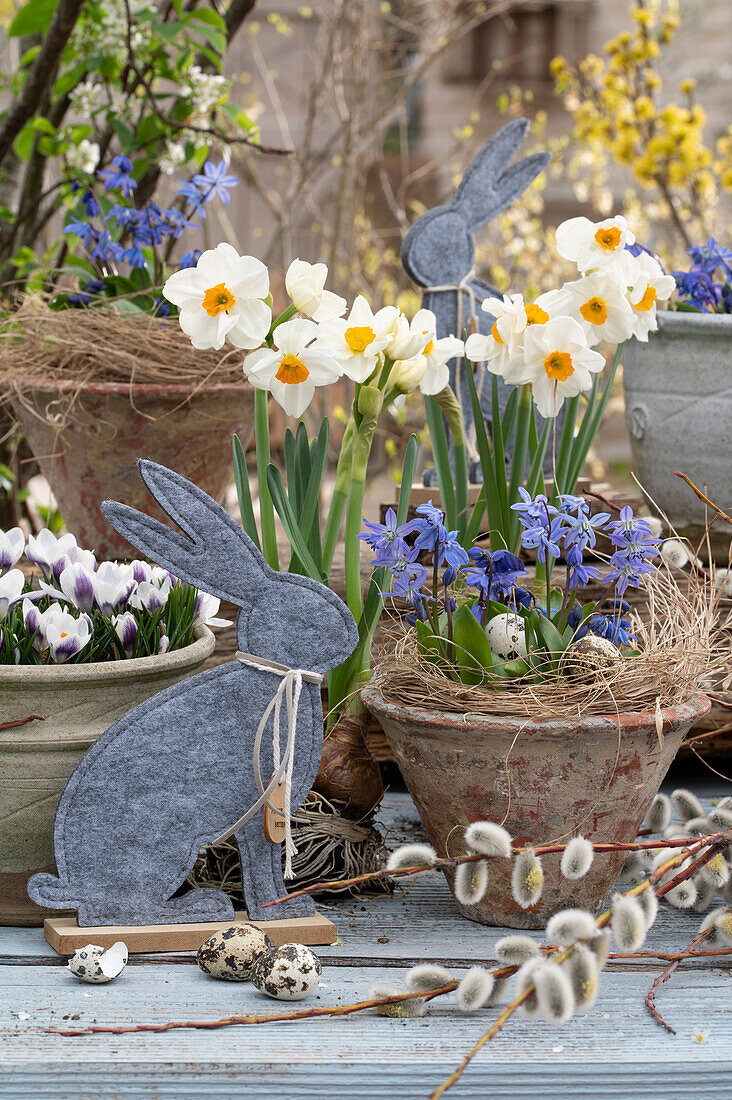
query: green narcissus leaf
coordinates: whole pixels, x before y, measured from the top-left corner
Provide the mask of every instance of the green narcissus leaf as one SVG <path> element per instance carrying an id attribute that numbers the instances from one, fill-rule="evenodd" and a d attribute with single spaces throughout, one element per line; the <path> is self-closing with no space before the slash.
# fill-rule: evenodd
<path id="1" fill-rule="evenodd" d="M 484 631 L 475 618 L 468 604 L 462 604 L 453 615 L 453 636 L 456 650 L 455 661 L 460 670 L 461 679 L 465 683 L 475 684 L 485 681 L 488 670 L 492 669 L 493 661 L 491 650 Z"/>

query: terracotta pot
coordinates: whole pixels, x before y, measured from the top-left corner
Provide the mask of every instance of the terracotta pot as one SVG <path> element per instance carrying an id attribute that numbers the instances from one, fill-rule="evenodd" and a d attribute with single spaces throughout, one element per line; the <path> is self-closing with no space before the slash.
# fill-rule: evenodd
<path id="1" fill-rule="evenodd" d="M 361 691 L 366 706 L 380 720 L 433 845 L 440 855 L 465 853 L 463 830 L 473 820 L 502 822 L 518 845 L 556 842 L 580 834 L 595 842 L 632 841 L 688 729 L 711 708 L 707 697 L 695 694 L 682 706 L 663 712 L 663 742 L 658 739 L 655 712 L 583 719 L 575 722 L 564 719 L 544 721 L 446 713 L 388 703 L 377 688 L 369 685 Z M 589 874 L 577 882 L 561 877 L 558 856 L 543 857 L 545 880 L 542 898 L 532 909 L 522 910 L 513 899 L 510 886 L 511 862 L 491 859 L 489 886 L 484 899 L 476 906 L 458 905 L 463 915 L 479 923 L 520 928 L 542 928 L 553 913 L 568 906 L 581 906 L 596 914 L 605 908 L 626 856 L 622 853 L 596 856 Z"/>
<path id="2" fill-rule="evenodd" d="M 25 892 L 28 878 L 38 870 L 55 871 L 53 860 L 53 822 L 59 798 L 67 780 L 85 752 L 106 729 L 136 705 L 168 687 L 202 670 L 204 661 L 214 650 L 214 636 L 204 627 L 192 645 L 162 655 L 110 662 L 45 666 L 0 666 L 0 696 L 2 700 L 2 723 L 20 721 L 34 714 L 44 719 L 0 731 L 0 924 L 39 925 L 53 913 L 32 903 Z"/>
<path id="3" fill-rule="evenodd" d="M 98 507 L 104 499 L 115 499 L 162 519 L 164 514 L 150 498 L 137 473 L 136 462 L 139 457 L 151 458 L 181 473 L 220 501 L 233 477 L 232 434 L 237 433 L 245 447 L 253 432 L 253 389 L 246 383 L 209 384 L 192 391 L 190 386 L 173 384 L 88 383 L 79 391 L 76 382 L 51 381 L 39 382 L 21 379 L 17 384 L 19 393 L 11 398 L 13 409 L 31 448 L 56 497 L 64 521 L 83 547 L 95 550 L 98 557 L 115 559 L 134 556 L 127 541 L 107 524 Z M 60 428 L 49 420 L 58 413 Z"/>

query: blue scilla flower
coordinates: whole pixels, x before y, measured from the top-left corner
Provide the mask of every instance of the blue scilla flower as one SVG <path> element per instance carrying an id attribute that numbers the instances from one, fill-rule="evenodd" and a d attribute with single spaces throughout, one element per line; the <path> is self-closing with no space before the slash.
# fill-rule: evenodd
<path id="1" fill-rule="evenodd" d="M 105 191 L 118 190 L 125 197 L 129 197 L 137 187 L 137 183 L 131 175 L 133 168 L 132 162 L 125 155 L 119 155 L 112 160 L 113 168 L 103 170 L 98 173 L 99 178 L 104 180 Z"/>
<path id="2" fill-rule="evenodd" d="M 201 191 L 204 202 L 210 202 L 216 197 L 224 204 L 228 204 L 231 200 L 229 190 L 238 184 L 239 180 L 235 175 L 227 174 L 227 164 L 222 160 L 217 166 L 208 160 L 204 165 L 202 174 L 195 175 L 192 181 Z"/>
<path id="3" fill-rule="evenodd" d="M 166 317 L 170 315 L 170 307 L 169 303 L 160 297 L 156 297 L 154 301 L 154 307 L 155 313 L 159 316 Z"/>
<path id="4" fill-rule="evenodd" d="M 587 513 L 581 513 L 576 516 L 568 516 L 564 533 L 564 544 L 566 548 L 576 544 L 582 551 L 587 547 L 595 548 L 596 543 L 596 531 L 602 529 L 607 522 L 611 518 L 610 513 L 599 513 L 594 516 L 589 516 L 589 508 Z"/>
<path id="5" fill-rule="evenodd" d="M 576 517 L 587 516 L 590 512 L 590 506 L 584 498 L 575 496 L 570 494 L 559 494 L 559 500 L 560 502 L 558 511 L 563 514 Z"/>
<path id="6" fill-rule="evenodd" d="M 202 250 L 195 249 L 185 252 L 181 258 L 179 266 L 179 270 L 182 270 L 195 267 L 202 254 Z"/>
<path id="7" fill-rule="evenodd" d="M 206 218 L 205 201 L 203 196 L 196 185 L 191 181 L 179 181 L 181 185 L 177 193 L 177 196 L 185 198 L 188 204 L 192 209 L 193 213 L 198 214 L 203 221 Z"/>
<path id="8" fill-rule="evenodd" d="M 437 560 L 438 566 L 448 565 L 457 570 L 463 568 L 469 561 L 468 554 L 458 541 L 458 530 L 446 532 L 440 538 L 437 544 Z M 415 549 L 416 547 L 419 540 L 415 540 Z"/>
<path id="9" fill-rule="evenodd" d="M 525 549 L 536 549 L 537 559 L 540 563 L 545 563 L 547 554 L 554 558 L 558 558 L 561 552 L 559 544 L 564 528 L 565 516 L 555 516 L 550 523 L 537 520 L 534 526 L 526 526 L 521 534 L 521 542 Z"/>
<path id="10" fill-rule="evenodd" d="M 146 269 L 147 260 L 141 245 L 138 235 L 135 234 L 132 245 L 126 249 L 121 254 L 121 259 L 128 264 L 132 269 L 139 270 Z"/>
<path id="11" fill-rule="evenodd" d="M 183 212 L 175 208 L 171 208 L 162 212 L 170 234 L 174 239 L 178 240 L 186 229 L 194 227 L 194 223 L 188 220 Z"/>
<path id="12" fill-rule="evenodd" d="M 372 522 L 364 519 L 363 524 L 366 530 L 360 533 L 357 538 L 366 542 L 375 551 L 387 548 L 402 538 L 404 532 L 397 523 L 397 514 L 393 508 L 389 508 L 386 513 L 384 524 Z"/>
<path id="13" fill-rule="evenodd" d="M 446 539 L 447 533 L 444 525 L 445 513 L 432 505 L 431 501 L 416 508 L 417 517 L 404 525 L 404 534 L 417 533 L 414 545 L 416 550 L 433 552 L 437 548 L 439 541 Z"/>
<path id="14" fill-rule="evenodd" d="M 479 589 L 485 598 L 501 598 L 508 594 L 516 583 L 519 575 L 528 572 L 522 560 L 504 548 L 490 553 L 477 547 L 473 547 L 468 551 L 469 563 L 465 569 L 466 585 Z"/>
<path id="15" fill-rule="evenodd" d="M 100 208 L 95 196 L 90 189 L 86 189 L 83 193 L 81 197 L 82 204 L 84 205 L 88 218 L 98 217 L 100 214 Z"/>
<path id="16" fill-rule="evenodd" d="M 518 491 L 522 501 L 511 505 L 511 509 L 519 513 L 520 522 L 527 527 L 535 526 L 539 522 L 545 522 L 549 516 L 557 514 L 557 508 L 549 503 L 547 497 L 542 493 L 533 498 L 523 486 L 519 486 Z"/>
<path id="17" fill-rule="evenodd" d="M 99 235 L 97 242 L 90 254 L 92 259 L 101 263 L 108 262 L 112 262 L 121 259 L 123 249 L 119 243 L 111 240 L 110 234 L 107 230 L 103 230 Z"/>
<path id="18" fill-rule="evenodd" d="M 97 231 L 91 222 L 73 218 L 71 218 L 62 231 L 66 234 L 71 234 L 75 236 L 83 242 L 85 248 L 89 249 L 96 239 Z"/>
<path id="19" fill-rule="evenodd" d="M 568 584 L 570 591 L 580 587 L 584 587 L 592 581 L 598 579 L 601 575 L 599 570 L 592 566 L 585 565 L 583 560 L 582 547 L 576 543 L 565 549 L 565 560 L 569 568 Z"/>
<path id="20" fill-rule="evenodd" d="M 610 641 L 626 646 L 635 641 L 635 637 L 631 632 L 631 624 L 626 620 L 618 616 L 593 615 L 588 618 L 588 627 L 593 633 Z"/>
<path id="21" fill-rule="evenodd" d="M 610 560 L 610 569 L 602 582 L 608 584 L 614 583 L 618 593 L 621 597 L 629 586 L 638 587 L 642 575 L 653 571 L 655 567 L 648 561 L 638 557 L 631 557 L 625 550 L 619 550 L 613 554 Z"/>
<path id="22" fill-rule="evenodd" d="M 712 237 L 705 244 L 687 249 L 687 254 L 691 256 L 693 266 L 706 273 L 712 274 L 720 267 L 727 275 L 732 276 L 732 250 L 721 245 Z"/>
<path id="23" fill-rule="evenodd" d="M 115 222 L 117 228 L 122 228 L 128 230 L 132 230 L 139 224 L 141 213 L 136 208 L 123 205 L 119 203 L 115 203 L 110 209 L 106 217 L 106 220 Z"/>
<path id="24" fill-rule="evenodd" d="M 394 576 L 391 592 L 384 594 L 402 599 L 413 609 L 416 618 L 423 620 L 427 618 L 425 603 L 428 598 L 422 590 L 427 574 L 422 567 L 420 572 L 413 574 L 401 573 Z"/>

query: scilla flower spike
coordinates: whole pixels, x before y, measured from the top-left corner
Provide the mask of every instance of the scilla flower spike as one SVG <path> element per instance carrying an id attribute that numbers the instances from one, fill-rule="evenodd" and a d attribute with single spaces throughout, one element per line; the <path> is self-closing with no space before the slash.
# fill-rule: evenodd
<path id="1" fill-rule="evenodd" d="M 465 841 L 475 851 L 486 856 L 510 858 L 511 854 L 511 838 L 508 832 L 500 825 L 486 821 L 472 822 L 465 831 Z"/>
<path id="2" fill-rule="evenodd" d="M 540 899 L 543 887 L 544 877 L 542 866 L 533 849 L 529 848 L 517 855 L 514 864 L 512 876 L 512 891 L 514 899 L 523 908 L 528 908 L 536 903 Z"/>
<path id="3" fill-rule="evenodd" d="M 679 788 L 674 790 L 671 797 L 674 807 L 684 822 L 689 821 L 696 817 L 700 817 L 704 816 L 703 806 L 697 797 L 691 792 L 683 788 Z"/>
<path id="4" fill-rule="evenodd" d="M 532 973 L 540 1012 L 546 1021 L 557 1026 L 567 1022 L 575 1012 L 575 1001 L 569 976 L 563 967 L 550 961 L 546 961 L 539 964 Z"/>
<path id="5" fill-rule="evenodd" d="M 441 988 L 453 980 L 451 973 L 445 968 L 436 964 L 421 964 L 410 969 L 406 974 L 405 983 L 408 989 L 413 992 L 426 992 Z"/>
<path id="6" fill-rule="evenodd" d="M 596 956 L 588 947 L 582 944 L 576 944 L 567 961 L 563 964 L 571 985 L 577 1011 L 585 1011 L 594 1004 L 598 994 L 600 969 Z"/>
<path id="7" fill-rule="evenodd" d="M 488 867 L 486 862 L 481 860 L 476 862 L 459 864 L 455 870 L 454 885 L 455 896 L 460 904 L 467 905 L 477 905 L 485 895 L 488 885 Z"/>
<path id="8" fill-rule="evenodd" d="M 669 825 L 671 818 L 671 804 L 670 799 L 665 795 L 660 793 L 655 796 L 652 802 L 645 821 L 646 827 L 654 833 L 660 833 Z"/>
<path id="9" fill-rule="evenodd" d="M 435 851 L 430 845 L 422 844 L 403 845 L 391 853 L 387 863 L 387 870 L 391 871 L 428 864 L 434 863 L 438 857 Z"/>
<path id="10" fill-rule="evenodd" d="M 587 911 L 577 908 L 570 908 L 557 913 L 549 920 L 546 930 L 547 936 L 550 942 L 562 946 L 568 946 L 580 940 L 592 938 L 597 929 L 595 918 Z"/>
<path id="11" fill-rule="evenodd" d="M 521 934 L 517 934 L 504 937 L 496 942 L 494 949 L 495 955 L 498 961 L 507 965 L 522 965 L 530 959 L 540 956 L 540 946 L 529 937 Z"/>
<path id="12" fill-rule="evenodd" d="M 647 927 L 644 913 L 636 898 L 619 895 L 614 896 L 612 903 L 611 931 L 616 944 L 621 952 L 632 952 L 638 950 L 645 940 Z"/>
<path id="13" fill-rule="evenodd" d="M 594 851 L 592 843 L 584 837 L 578 836 L 571 839 L 562 855 L 561 862 L 561 871 L 565 878 L 572 880 L 581 879 L 586 875 L 592 864 L 594 856 Z"/>
<path id="14" fill-rule="evenodd" d="M 493 992 L 494 984 L 493 975 L 483 967 L 477 966 L 470 969 L 461 980 L 456 993 L 457 1006 L 459 1011 L 467 1013 L 474 1012 L 485 1006 Z"/>

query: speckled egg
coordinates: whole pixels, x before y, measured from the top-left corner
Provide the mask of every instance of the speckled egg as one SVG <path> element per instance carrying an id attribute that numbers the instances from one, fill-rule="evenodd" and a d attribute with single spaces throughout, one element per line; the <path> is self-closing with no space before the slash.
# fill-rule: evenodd
<path id="1" fill-rule="evenodd" d="M 249 981 L 252 965 L 256 958 L 272 947 L 268 936 L 252 924 L 236 924 L 226 928 L 217 930 L 199 948 L 197 954 L 197 963 L 204 972 L 218 979 L 232 981 Z"/>
<path id="2" fill-rule="evenodd" d="M 107 983 L 117 977 L 125 967 L 128 957 L 128 950 L 126 944 L 122 941 L 118 941 L 106 950 L 99 945 L 89 944 L 77 950 L 73 957 L 68 961 L 68 969 L 78 979 L 85 982 L 95 984 Z"/>
<path id="3" fill-rule="evenodd" d="M 513 660 L 526 656 L 527 651 L 524 620 L 513 612 L 495 616 L 488 623 L 485 631 L 492 653 L 502 660 Z"/>
<path id="4" fill-rule="evenodd" d="M 562 663 L 562 671 L 570 678 L 576 680 L 590 680 L 607 671 L 621 656 L 620 650 L 610 640 L 588 633 L 586 636 L 570 645 L 566 651 Z"/>
<path id="5" fill-rule="evenodd" d="M 251 980 L 256 988 L 272 998 L 283 1000 L 303 1000 L 317 988 L 323 973 L 319 960 L 309 948 L 303 945 L 292 943 L 275 948 L 259 956 L 252 965 Z"/>

